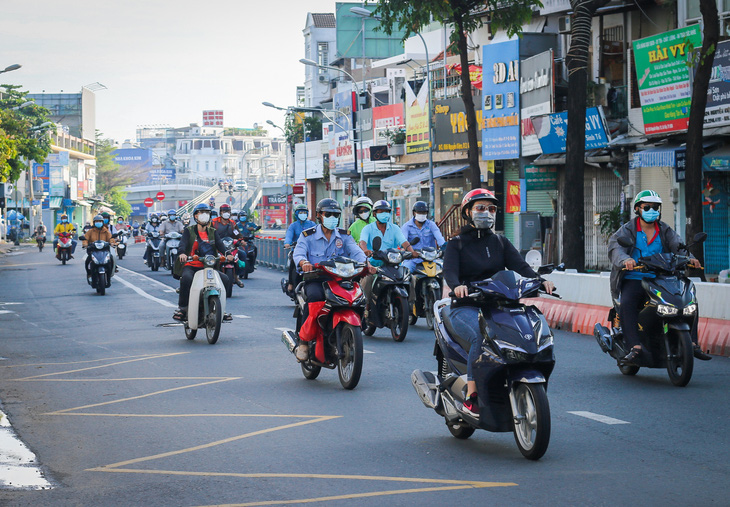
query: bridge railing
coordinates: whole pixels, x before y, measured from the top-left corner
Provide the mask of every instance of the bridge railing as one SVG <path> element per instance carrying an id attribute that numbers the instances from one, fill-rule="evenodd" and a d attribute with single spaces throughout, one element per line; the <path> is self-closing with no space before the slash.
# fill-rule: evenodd
<path id="1" fill-rule="evenodd" d="M 258 249 L 257 264 L 282 271 L 287 271 L 288 252 L 284 247 L 284 239 L 275 237 L 265 236 L 256 236 L 256 242 Z"/>

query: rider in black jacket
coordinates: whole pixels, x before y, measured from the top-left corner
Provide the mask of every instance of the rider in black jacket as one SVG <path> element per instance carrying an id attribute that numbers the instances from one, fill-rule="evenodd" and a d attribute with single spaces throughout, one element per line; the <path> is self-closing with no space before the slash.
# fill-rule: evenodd
<path id="1" fill-rule="evenodd" d="M 500 270 L 508 269 L 530 278 L 539 278 L 538 274 L 533 271 L 509 240 L 492 232 L 496 215 L 498 201 L 492 192 L 485 189 L 476 189 L 465 194 L 461 204 L 461 215 L 469 223 L 458 234 L 448 242 L 444 257 L 444 279 L 460 301 L 451 308 L 451 320 L 458 334 L 471 342 L 467 363 L 467 401 L 463 407 L 478 418 L 479 412 L 477 401 L 476 385 L 472 373 L 472 364 L 479 356 L 483 339 L 479 325 L 479 307 L 470 305 L 470 300 L 464 299 L 468 294 L 468 286 L 470 282 L 483 280 L 491 277 Z M 554 287 L 550 281 L 543 281 L 546 291 L 550 294 Z"/>

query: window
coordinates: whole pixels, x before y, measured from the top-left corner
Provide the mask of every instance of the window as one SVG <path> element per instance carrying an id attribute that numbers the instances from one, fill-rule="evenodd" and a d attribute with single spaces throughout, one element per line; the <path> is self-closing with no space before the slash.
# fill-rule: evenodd
<path id="1" fill-rule="evenodd" d="M 200 161 L 196 161 L 196 170 L 198 170 L 199 172 L 200 168 Z"/>
<path id="2" fill-rule="evenodd" d="M 209 161 L 206 160 L 205 163 L 205 170 L 208 171 L 209 171 Z"/>
<path id="3" fill-rule="evenodd" d="M 325 66 L 329 65 L 329 51 L 327 42 L 319 42 L 317 46 L 317 63 L 320 65 Z M 326 73 L 328 71 L 325 69 L 319 68 L 319 73 L 322 74 Z"/>

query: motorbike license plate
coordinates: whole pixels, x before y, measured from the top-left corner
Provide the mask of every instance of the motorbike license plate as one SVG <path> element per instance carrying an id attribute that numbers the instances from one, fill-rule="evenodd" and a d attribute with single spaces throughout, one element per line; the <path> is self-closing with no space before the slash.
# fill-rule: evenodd
<path id="1" fill-rule="evenodd" d="M 207 278 L 212 280 L 214 278 L 214 274 L 212 270 L 208 270 L 206 274 Z"/>

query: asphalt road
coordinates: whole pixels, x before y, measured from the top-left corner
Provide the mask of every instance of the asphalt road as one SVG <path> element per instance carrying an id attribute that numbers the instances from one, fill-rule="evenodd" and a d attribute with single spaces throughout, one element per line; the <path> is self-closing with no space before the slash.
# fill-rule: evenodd
<path id="1" fill-rule="evenodd" d="M 141 263 L 142 245 L 134 245 L 105 297 L 99 296 L 86 284 L 80 255 L 67 266 L 59 265 L 48 248 L 41 254 L 29 247 L 0 258 L 0 401 L 18 435 L 34 451 L 52 488 L 44 490 L 0 490 L 0 505 L 280 505 L 310 503 L 317 505 L 446 505 L 487 503 L 493 505 L 727 505 L 730 403 L 730 360 L 716 357 L 708 363 L 696 363 L 694 377 L 687 388 L 673 388 L 663 370 L 642 371 L 635 377 L 624 377 L 591 337 L 556 331 L 556 366 L 549 389 L 553 433 L 547 454 L 539 462 L 526 461 L 519 452 L 511 434 L 478 431 L 466 442 L 451 437 L 442 419 L 421 404 L 408 379 L 413 368 L 434 369 L 433 335 L 420 320 L 402 344 L 393 342 L 387 330 L 378 330 L 373 338 L 365 338 L 366 353 L 362 379 L 355 391 L 342 390 L 335 371 L 323 371 L 317 380 L 308 382 L 280 340 L 280 328 L 293 328 L 292 305 L 279 289 L 280 272 L 259 268 L 227 304 L 235 319 L 223 327 L 219 342 L 211 347 L 203 337 L 189 342 L 171 317 L 176 303 L 175 282 L 167 271 L 152 273 Z M 589 412 L 614 419 L 595 420 L 572 412 Z"/>

